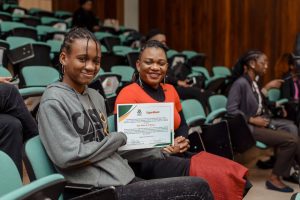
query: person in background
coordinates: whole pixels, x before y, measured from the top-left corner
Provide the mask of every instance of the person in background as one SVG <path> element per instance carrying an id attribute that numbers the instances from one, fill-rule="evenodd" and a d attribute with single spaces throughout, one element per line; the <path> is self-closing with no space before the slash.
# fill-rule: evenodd
<path id="1" fill-rule="evenodd" d="M 254 50 L 256 51 L 248 51 L 245 55 L 240 58 L 235 66 L 236 69 L 240 69 L 240 76 L 233 84 L 229 92 L 227 107 L 228 114 L 243 114 L 252 132 L 254 139 L 263 143 L 276 149 L 276 160 L 271 174 L 269 178 L 266 182 L 266 186 L 268 189 L 275 190 L 282 192 L 293 192 L 292 188 L 286 185 L 281 181 L 281 177 L 288 178 L 290 177 L 290 169 L 294 161 L 300 162 L 300 146 L 297 127 L 291 121 L 283 119 L 275 119 L 270 117 L 272 117 L 265 103 L 264 95 L 266 95 L 268 89 L 273 88 L 279 88 L 283 80 L 274 80 L 270 82 L 262 89 L 258 86 L 257 80 L 264 75 L 268 67 L 268 62 L 267 57 L 263 52 Z"/>
<path id="2" fill-rule="evenodd" d="M 281 98 L 287 98 L 289 101 L 285 106 L 287 113 L 287 118 L 293 121 L 298 125 L 299 125 L 300 121 L 299 104 L 300 96 L 300 82 L 299 78 L 300 74 L 299 66 L 297 69 L 296 63 L 296 59 L 294 55 L 290 53 L 287 53 L 282 55 L 276 64 L 276 70 L 274 71 L 278 72 L 278 77 L 282 77 L 284 81 L 281 88 Z"/>
<path id="3" fill-rule="evenodd" d="M 242 199 L 246 183 L 245 177 L 248 170 L 237 163 L 219 156 L 213 155 L 205 152 L 201 152 L 195 155 L 189 152 L 188 127 L 182 112 L 182 108 L 178 94 L 173 86 L 164 82 L 168 67 L 165 45 L 155 40 L 148 40 L 142 47 L 140 51 L 139 58 L 136 63 L 138 73 L 132 83 L 122 89 L 118 95 L 115 104 L 114 114 L 117 114 L 117 104 L 124 104 L 170 102 L 174 103 L 174 145 L 170 145 L 160 150 L 163 154 L 167 155 L 165 159 L 147 159 L 146 157 L 142 160 L 129 159 L 134 155 L 154 152 L 160 148 L 137 150 L 122 152 L 122 156 L 128 159 L 136 174 L 143 178 L 148 179 L 162 178 L 184 176 L 196 176 L 201 177 L 207 180 L 212 190 L 216 200 L 223 199 L 233 200 Z M 229 190 L 224 190 L 225 186 Z"/>
<path id="4" fill-rule="evenodd" d="M 93 0 L 79 0 L 80 8 L 78 9 L 73 13 L 72 24 L 73 27 L 85 27 L 92 32 L 100 31 L 99 30 L 100 28 L 99 23 L 96 17 L 92 11 L 93 5 Z"/>
<path id="5" fill-rule="evenodd" d="M 9 155 L 17 166 L 19 172 L 21 177 L 23 176 L 22 169 L 22 144 L 29 139 L 34 136 L 38 134 L 37 124 L 28 110 L 24 103 L 23 99 L 18 90 L 13 84 L 9 84 L 12 77 L 0 77 L 0 149 Z"/>
<path id="6" fill-rule="evenodd" d="M 182 80 L 173 75 L 172 71 L 169 66 L 167 73 L 166 80 L 166 82 L 173 85 L 182 100 L 189 99 L 196 99 L 201 103 L 205 110 L 207 106 L 207 99 L 209 95 L 208 93 L 204 91 L 200 88 L 193 86 L 189 79 L 185 78 L 186 79 Z M 167 41 L 166 35 L 159 30 L 157 29 L 151 29 L 145 38 L 146 41 L 155 40 L 161 42 L 166 48 L 166 50 L 168 50 Z"/>
<path id="7" fill-rule="evenodd" d="M 83 28 L 73 28 L 67 33 L 61 48 L 60 58 L 62 78 L 61 82 L 52 84 L 47 88 L 42 97 L 38 114 L 38 126 L 41 140 L 50 158 L 53 162 L 58 170 L 69 182 L 83 184 L 89 184 L 98 187 L 115 186 L 117 195 L 119 200 L 132 200 L 136 199 L 153 200 L 176 199 L 182 200 L 213 199 L 212 194 L 208 185 L 205 181 L 199 178 L 191 177 L 180 177 L 164 179 L 159 179 L 146 181 L 136 177 L 133 171 L 126 160 L 122 158 L 118 152 L 118 148 L 127 143 L 125 133 L 119 132 L 108 132 L 107 119 L 104 98 L 95 90 L 87 87 L 97 74 L 100 68 L 101 58 L 101 46 L 99 42 L 91 32 Z M 163 153 L 157 152 L 154 157 L 162 157 Z"/>

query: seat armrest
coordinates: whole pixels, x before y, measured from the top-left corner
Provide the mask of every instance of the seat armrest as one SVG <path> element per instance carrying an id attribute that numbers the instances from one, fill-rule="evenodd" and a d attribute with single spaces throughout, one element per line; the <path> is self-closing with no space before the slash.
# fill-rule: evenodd
<path id="1" fill-rule="evenodd" d="M 22 200 L 29 199 L 33 200 L 48 199 L 58 199 L 59 196 L 63 191 L 66 182 L 63 176 L 59 174 L 54 174 L 42 178 L 32 182 L 7 194 L 3 196 L 1 196 L 1 200 L 8 200 L 15 199 Z"/>

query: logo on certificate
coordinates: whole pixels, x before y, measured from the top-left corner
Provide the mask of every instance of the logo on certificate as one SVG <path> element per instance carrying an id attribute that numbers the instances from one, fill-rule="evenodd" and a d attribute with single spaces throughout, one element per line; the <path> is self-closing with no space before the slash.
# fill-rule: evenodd
<path id="1" fill-rule="evenodd" d="M 141 109 L 138 109 L 137 112 L 137 116 L 142 116 L 142 112 Z"/>

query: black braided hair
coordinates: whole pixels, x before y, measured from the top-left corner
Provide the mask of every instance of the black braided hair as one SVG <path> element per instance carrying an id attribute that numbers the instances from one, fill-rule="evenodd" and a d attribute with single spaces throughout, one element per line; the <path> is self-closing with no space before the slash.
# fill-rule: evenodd
<path id="1" fill-rule="evenodd" d="M 250 61 L 256 60 L 261 56 L 265 54 L 261 51 L 257 50 L 251 50 L 247 52 L 244 55 L 238 59 L 237 63 L 233 66 L 232 71 L 232 75 L 234 80 L 238 78 L 242 75 L 244 74 L 244 66 L 250 67 Z"/>
<path id="2" fill-rule="evenodd" d="M 162 49 L 165 54 L 166 58 L 167 56 L 167 47 L 166 49 L 165 45 L 158 41 L 154 40 L 148 40 L 150 41 L 146 41 L 142 46 L 139 53 L 138 59 L 140 60 L 141 58 L 141 56 L 145 49 L 150 48 L 155 48 Z M 133 73 L 132 82 L 135 82 L 138 78 L 138 72 Z"/>
<path id="3" fill-rule="evenodd" d="M 97 39 L 94 34 L 87 29 L 82 27 L 75 27 L 65 34 L 65 37 L 62 45 L 60 50 L 60 54 L 64 51 L 68 54 L 72 53 L 71 52 L 71 46 L 73 42 L 77 39 L 87 39 L 87 41 L 86 52 L 88 49 L 88 44 L 89 40 L 91 40 L 93 41 L 101 47 L 101 45 L 99 41 Z M 62 80 L 64 74 L 63 73 L 62 65 L 61 63 L 59 64 L 60 80 Z M 97 51 L 96 54 L 98 54 L 98 48 L 95 50 Z"/>

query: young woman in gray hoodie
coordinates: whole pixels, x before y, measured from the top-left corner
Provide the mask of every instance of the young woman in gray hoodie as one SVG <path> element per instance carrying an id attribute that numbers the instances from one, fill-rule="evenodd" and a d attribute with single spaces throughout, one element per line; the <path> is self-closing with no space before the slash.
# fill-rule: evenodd
<path id="1" fill-rule="evenodd" d="M 119 147 L 126 143 L 126 137 L 124 133 L 118 132 L 114 132 L 108 133 L 106 111 L 103 97 L 95 90 L 86 87 L 94 78 L 98 72 L 100 67 L 101 55 L 100 44 L 91 32 L 83 28 L 75 28 L 68 32 L 61 48 L 60 59 L 62 74 L 62 82 L 54 83 L 47 88 L 41 100 L 38 116 L 38 126 L 41 139 L 48 154 L 59 172 L 63 174 L 68 181 L 75 183 L 91 184 L 98 187 L 115 186 L 118 195 L 118 199 L 150 199 L 183 199 L 187 200 L 198 199 L 213 199 L 209 186 L 205 181 L 199 178 L 191 177 L 184 177 L 150 180 L 145 181 L 137 178 L 125 159 L 122 158 L 117 151 Z M 150 154 L 153 158 L 163 158 L 161 151 L 155 151 Z M 139 157 L 133 159 L 139 159 L 149 155 L 138 153 Z"/>

